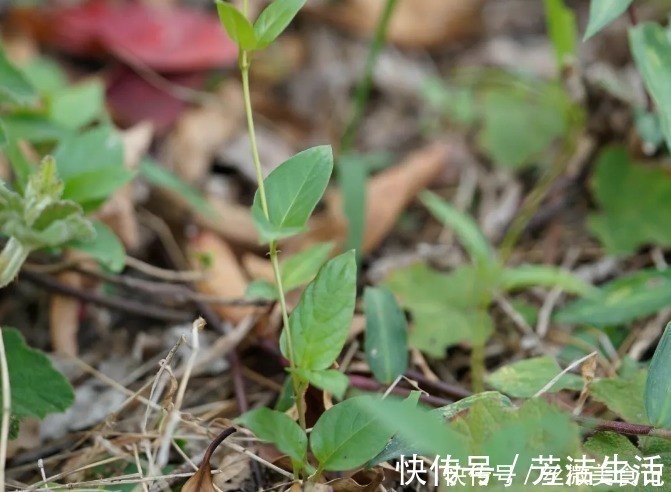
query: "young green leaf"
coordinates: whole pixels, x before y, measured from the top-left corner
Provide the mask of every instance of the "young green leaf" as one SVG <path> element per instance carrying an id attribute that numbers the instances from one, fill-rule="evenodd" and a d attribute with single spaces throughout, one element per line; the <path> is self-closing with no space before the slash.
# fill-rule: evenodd
<path id="1" fill-rule="evenodd" d="M 583 40 L 584 42 L 600 31 L 628 9 L 633 0 L 591 0 L 590 7 L 588 25 Z"/>
<path id="2" fill-rule="evenodd" d="M 666 326 L 650 364 L 646 382 L 644 398 L 645 402 L 645 408 L 649 421 L 656 426 L 666 428 L 671 428 L 671 364 L 669 364 L 671 357 L 671 323 Z"/>
<path id="3" fill-rule="evenodd" d="M 2 82 L 0 85 L 0 103 L 4 100 L 17 105 L 31 105 L 37 101 L 38 95 L 32 86 L 26 78 L 8 59 L 4 50 L 0 49 L 0 79 Z"/>
<path id="4" fill-rule="evenodd" d="M 126 253 L 123 245 L 111 229 L 99 221 L 92 222 L 96 232 L 95 240 L 87 241 L 79 241 L 68 244 L 69 246 L 89 254 L 102 265 L 113 272 L 119 272 L 124 269 L 126 258 Z"/>
<path id="5" fill-rule="evenodd" d="M 302 467 L 306 460 L 307 444 L 307 437 L 305 433 L 297 423 L 286 414 L 269 408 L 262 407 L 248 412 L 239 417 L 236 421 L 248 428 L 261 440 L 272 442 L 280 452 L 287 454 L 292 459 L 294 466 L 298 465 Z"/>
<path id="6" fill-rule="evenodd" d="M 257 46 L 257 39 L 252 25 L 236 7 L 222 0 L 216 0 L 216 6 L 221 23 L 229 36 L 238 46 L 242 50 L 254 50 Z"/>
<path id="7" fill-rule="evenodd" d="M 265 280 L 255 280 L 249 283 L 245 291 L 245 297 L 253 299 L 257 298 L 260 299 L 267 299 L 276 300 L 278 297 L 278 293 L 275 285 Z"/>
<path id="8" fill-rule="evenodd" d="M 105 97 L 103 83 L 97 80 L 93 81 L 77 84 L 57 92 L 51 97 L 49 108 L 49 116 L 51 120 L 65 128 L 75 130 L 91 123 L 103 114 L 105 110 Z"/>
<path id="9" fill-rule="evenodd" d="M 85 211 L 89 212 L 96 209 L 109 197 L 117 190 L 132 180 L 134 176 L 134 172 L 122 167 L 107 166 L 87 172 L 81 173 L 68 179 L 63 194 L 64 198 L 72 200 L 81 204 Z"/>
<path id="10" fill-rule="evenodd" d="M 551 356 L 543 356 L 512 363 L 502 367 L 488 377 L 486 381 L 489 385 L 502 392 L 516 398 L 528 398 L 532 397 L 562 371 L 556 361 Z M 580 390 L 582 386 L 582 377 L 572 374 L 564 374 L 547 392 L 554 392 L 564 389 Z"/>
<path id="11" fill-rule="evenodd" d="M 257 42 L 256 49 L 263 49 L 272 43 L 287 27 L 306 2 L 306 0 L 273 0 L 259 16 L 254 25 L 254 32 Z"/>
<path id="12" fill-rule="evenodd" d="M 366 319 L 365 347 L 366 359 L 376 379 L 384 384 L 391 384 L 397 376 L 403 374 L 407 370 L 408 362 L 407 322 L 404 314 L 392 292 L 383 287 L 367 287 L 364 293 L 364 299 Z"/>
<path id="13" fill-rule="evenodd" d="M 301 378 L 307 380 L 315 387 L 333 394 L 337 398 L 342 400 L 349 384 L 349 380 L 347 376 L 340 371 L 331 369 L 313 371 L 313 370 L 298 368 L 297 372 Z"/>
<path id="14" fill-rule="evenodd" d="M 598 432 L 588 439 L 584 445 L 585 449 L 594 455 L 601 457 L 612 456 L 616 454 L 626 460 L 634 460 L 634 456 L 640 455 L 641 453 L 636 446 L 634 446 L 627 436 L 611 432 Z"/>
<path id="15" fill-rule="evenodd" d="M 376 415 L 366 409 L 364 400 L 373 400 L 368 396 L 360 396 L 343 401 L 324 412 L 314 426 L 310 438 L 311 450 L 319 462 L 319 468 L 323 470 L 341 471 L 354 469 L 377 455 L 385 446 L 396 430 L 388 426 L 379 425 L 379 420 Z"/>
<path id="16" fill-rule="evenodd" d="M 423 192 L 421 195 L 421 201 L 437 219 L 445 225 L 453 230 L 467 251 L 471 256 L 475 264 L 489 265 L 495 262 L 495 258 L 494 253 L 489 243 L 474 220 L 469 216 L 461 212 L 445 201 L 436 195 L 430 192 Z"/>
<path id="17" fill-rule="evenodd" d="M 633 253 L 641 246 L 650 245 L 671 246 L 671 217 L 665 210 L 667 199 L 671 191 L 671 179 L 662 167 L 650 167 L 636 164 L 631 161 L 625 148 L 621 147 L 609 147 L 602 151 L 598 157 L 593 178 L 594 195 L 602 212 L 588 216 L 588 226 L 604 246 L 608 254 L 617 255 Z"/>
<path id="18" fill-rule="evenodd" d="M 108 167 L 123 167 L 124 150 L 122 140 L 111 126 L 99 126 L 79 134 L 74 133 L 62 141 L 55 150 L 53 155 L 58 164 L 58 171 L 60 176 L 66 183 L 76 176 Z"/>
<path id="19" fill-rule="evenodd" d="M 37 113 L 25 113 L 19 111 L 2 116 L 10 139 L 12 140 L 25 140 L 32 143 L 52 143 L 69 137 L 73 132 L 57 124 L 51 120 L 45 115 Z"/>
<path id="20" fill-rule="evenodd" d="M 41 352 L 28 347 L 18 330 L 11 328 L 2 328 L 2 333 L 9 372 L 12 414 L 19 418 L 30 417 L 42 419 L 49 413 L 64 412 L 74 401 L 74 393 L 67 379 L 54 368 L 50 360 Z"/>
<path id="21" fill-rule="evenodd" d="M 630 44 L 633 57 L 647 89 L 654 101 L 659 112 L 661 123 L 666 139 L 667 147 L 671 149 L 671 92 L 668 88 L 671 77 L 671 42 L 665 28 L 657 23 L 648 22 L 630 28 L 629 33 Z"/>
<path id="22" fill-rule="evenodd" d="M 596 288 L 585 282 L 567 270 L 551 266 L 543 265 L 522 265 L 514 268 L 507 268 L 502 270 L 500 279 L 501 287 L 504 291 L 509 291 L 536 286 L 549 287 L 558 287 L 567 292 L 582 295 L 595 295 L 599 292 Z"/>
<path id="23" fill-rule="evenodd" d="M 604 327 L 622 324 L 655 313 L 667 306 L 671 305 L 671 271 L 661 272 L 655 269 L 644 269 L 634 274 L 621 277 L 604 285 L 601 289 L 601 295 L 578 300 L 557 311 L 553 319 L 558 323 L 591 325 L 598 327 Z"/>
<path id="24" fill-rule="evenodd" d="M 567 60 L 575 56 L 576 50 L 577 28 L 575 13 L 569 8 L 565 4 L 564 0 L 544 0 L 547 29 L 556 54 L 558 64 L 560 68 L 565 64 Z"/>
<path id="25" fill-rule="evenodd" d="M 281 263 L 280 269 L 283 287 L 286 292 L 290 291 L 307 283 L 312 280 L 327 259 L 334 246 L 333 242 L 317 244 L 288 258 Z"/>
<path id="26" fill-rule="evenodd" d="M 343 211 L 347 220 L 347 235 L 346 248 L 356 250 L 359 255 L 363 241 L 365 229 L 366 201 L 366 183 L 369 172 L 365 156 L 347 155 L 341 155 L 338 159 L 336 176 L 338 181 L 338 185 L 343 197 Z"/>
<path id="27" fill-rule="evenodd" d="M 640 370 L 628 377 L 618 376 L 598 379 L 594 380 L 590 386 L 590 391 L 592 398 L 606 405 L 612 411 L 630 423 L 647 424 L 650 422 L 646 418 L 646 410 L 644 404 L 644 394 L 647 374 L 645 370 Z"/>
<path id="28" fill-rule="evenodd" d="M 331 146 L 318 146 L 299 153 L 287 160 L 268 175 L 264 182 L 268 208 L 269 220 L 266 220 L 259 192 L 255 195 L 252 210 L 253 217 L 262 241 L 268 242 L 293 235 L 303 230 L 309 218 L 322 196 L 329 182 L 333 167 L 333 158 Z"/>
<path id="29" fill-rule="evenodd" d="M 329 368 L 343 348 L 352 321 L 356 294 L 356 262 L 353 250 L 332 259 L 323 266 L 315 278 L 304 291 L 298 304 L 291 314 L 289 322 L 295 364 L 300 368 L 312 370 L 323 370 Z M 285 328 L 281 337 L 280 344 L 283 355 L 289 359 L 288 341 Z"/>

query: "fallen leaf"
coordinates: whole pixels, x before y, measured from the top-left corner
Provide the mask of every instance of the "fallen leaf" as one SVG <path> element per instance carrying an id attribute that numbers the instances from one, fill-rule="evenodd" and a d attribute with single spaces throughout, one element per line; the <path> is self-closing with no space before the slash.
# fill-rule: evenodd
<path id="1" fill-rule="evenodd" d="M 375 492 L 384 479 L 384 470 L 380 467 L 375 467 L 369 470 L 360 470 L 350 477 L 338 478 L 328 482 L 326 485 L 331 487 L 334 492 Z"/>
<path id="2" fill-rule="evenodd" d="M 76 356 L 78 353 L 78 347 L 77 336 L 80 324 L 80 313 L 81 303 L 75 298 L 56 294 L 50 296 L 49 315 L 50 339 L 54 353 L 70 356 Z M 60 273 L 56 276 L 58 281 L 69 287 L 78 289 L 82 288 L 82 278 L 81 274 L 71 271 L 65 271 Z"/>
<path id="3" fill-rule="evenodd" d="M 182 487 L 182 492 L 216 492 L 212 479 L 211 468 L 209 462 L 204 461 L 197 471 Z"/>
<path id="4" fill-rule="evenodd" d="M 390 22 L 387 38 L 391 42 L 403 47 L 417 49 L 442 47 L 450 43 L 463 40 L 480 32 L 481 24 L 481 14 L 484 0 L 423 0 L 419 2 L 415 0 L 399 0 Z M 347 0 L 339 2 L 324 1 L 315 3 L 307 2 L 306 11 L 346 29 L 363 36 L 372 35 L 380 18 L 386 2 L 385 0 Z"/>
<path id="5" fill-rule="evenodd" d="M 32 9 L 13 9 L 13 19 L 42 42 L 52 47 L 77 56 L 96 57 L 112 54 L 124 60 L 131 59 L 153 70 L 161 72 L 192 72 L 233 65 L 237 60 L 237 47 L 222 29 L 216 16 L 209 15 L 192 8 L 155 8 L 139 3 L 94 0 L 73 6 Z"/>
<path id="6" fill-rule="evenodd" d="M 233 251 L 226 241 L 210 231 L 203 231 L 189 240 L 188 248 L 190 260 L 193 268 L 197 269 L 201 267 L 200 257 L 206 256 L 209 266 L 207 270 L 207 278 L 197 283 L 197 290 L 204 294 L 218 296 L 225 298 L 240 298 L 244 297 L 248 282 L 240 265 Z M 234 323 L 238 323 L 252 312 L 252 308 L 220 305 L 213 305 L 214 310 L 225 319 Z"/>
<path id="7" fill-rule="evenodd" d="M 219 89 L 214 100 L 205 105 L 188 110 L 181 116 L 174 128 L 167 137 L 162 153 L 165 165 L 188 183 L 193 184 L 201 182 L 208 174 L 215 156 L 223 144 L 238 133 L 244 122 L 244 108 L 241 85 L 236 81 L 230 81 L 223 84 Z"/>
<path id="8" fill-rule="evenodd" d="M 220 473 L 214 475 L 213 479 L 214 483 L 222 492 L 226 492 L 236 490 L 241 490 L 243 487 L 243 483 L 251 476 L 250 457 L 241 453 L 226 454 L 219 465 Z"/>

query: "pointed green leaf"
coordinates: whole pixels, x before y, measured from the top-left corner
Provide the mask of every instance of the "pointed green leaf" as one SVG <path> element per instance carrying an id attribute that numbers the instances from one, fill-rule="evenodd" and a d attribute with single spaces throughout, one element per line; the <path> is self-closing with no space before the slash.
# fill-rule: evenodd
<path id="1" fill-rule="evenodd" d="M 290 291 L 307 283 L 312 280 L 327 259 L 334 246 L 333 242 L 317 244 L 288 258 L 281 263 L 280 268 L 283 287 L 286 292 Z"/>
<path id="2" fill-rule="evenodd" d="M 54 368 L 50 360 L 41 352 L 28 347 L 20 333 L 16 329 L 8 328 L 2 328 L 2 333 L 9 371 L 12 414 L 19 418 L 32 417 L 43 419 L 47 414 L 65 411 L 74 401 L 74 393 L 67 379 Z"/>
<path id="3" fill-rule="evenodd" d="M 240 423 L 252 431 L 261 440 L 272 442 L 280 452 L 284 453 L 290 457 L 295 464 L 302 464 L 306 461 L 307 443 L 307 437 L 305 433 L 297 423 L 286 414 L 278 411 L 263 407 L 247 412 L 235 420 Z"/>
<path id="4" fill-rule="evenodd" d="M 273 0 L 259 16 L 254 25 L 254 32 L 257 42 L 256 49 L 263 49 L 272 43 L 287 27 L 306 2 L 306 0 Z"/>
<path id="5" fill-rule="evenodd" d="M 487 383 L 499 391 L 516 398 L 531 398 L 562 371 L 556 361 L 551 356 L 541 356 L 507 364 L 496 371 L 487 378 Z M 583 385 L 581 377 L 574 374 L 566 373 L 547 391 L 551 393 L 564 389 L 580 390 Z"/>
<path id="6" fill-rule="evenodd" d="M 0 49 L 0 79 L 3 83 L 0 83 L 0 103 L 4 100 L 20 105 L 30 105 L 37 102 L 38 94 L 26 78 L 8 59 L 4 50 Z"/>
<path id="7" fill-rule="evenodd" d="M 366 319 L 365 346 L 366 359 L 376 379 L 384 384 L 391 384 L 399 375 L 404 374 L 408 366 L 407 322 L 404 314 L 392 292 L 383 287 L 367 287 L 364 293 L 364 299 Z"/>
<path id="8" fill-rule="evenodd" d="M 304 291 L 298 304 L 291 314 L 289 321 L 294 360 L 297 367 L 312 370 L 321 370 L 329 368 L 341 351 L 347 338 L 353 316 L 356 293 L 356 263 L 353 250 L 332 259 L 323 266 L 315 278 Z M 283 355 L 289 359 L 287 332 L 285 327 L 281 337 L 280 344 Z"/>
<path id="9" fill-rule="evenodd" d="M 575 13 L 569 8 L 565 4 L 564 0 L 544 0 L 547 26 L 549 35 L 553 45 L 557 59 L 558 65 L 561 68 L 567 60 L 575 56 L 576 50 L 577 28 Z"/>
<path id="10" fill-rule="evenodd" d="M 341 372 L 333 369 L 312 371 L 312 370 L 298 368 L 297 372 L 301 378 L 307 380 L 314 386 L 319 389 L 332 393 L 337 398 L 342 400 L 349 384 L 349 380 L 347 376 Z"/>
<path id="11" fill-rule="evenodd" d="M 666 327 L 653 356 L 649 369 L 646 382 L 644 398 L 645 402 L 645 408 L 649 421 L 656 426 L 666 428 L 671 428 L 671 323 L 666 326 Z"/>
<path id="12" fill-rule="evenodd" d="M 36 113 L 30 113 L 16 112 L 14 113 L 5 115 L 3 118 L 8 135 L 13 140 L 25 140 L 31 143 L 54 143 L 71 135 L 71 131 L 55 123 L 42 114 Z"/>
<path id="13" fill-rule="evenodd" d="M 325 470 L 341 471 L 354 469 L 376 456 L 385 446 L 396 430 L 384 425 L 379 425 L 379 419 L 364 407 L 364 400 L 373 399 L 368 396 L 362 396 L 349 399 L 334 406 L 322 414 L 314 426 L 310 438 L 311 450 L 319 462 L 319 467 Z"/>
<path id="14" fill-rule="evenodd" d="M 309 218 L 322 196 L 329 182 L 333 167 L 333 158 L 331 146 L 318 146 L 299 153 L 287 160 L 268 175 L 264 182 L 268 208 L 269 220 L 264 221 L 265 215 L 262 209 L 261 199 L 258 190 L 255 196 L 252 210 L 255 222 L 259 231 L 262 241 L 267 242 L 294 234 L 304 228 Z"/>
<path id="15" fill-rule="evenodd" d="M 657 23 L 647 22 L 629 29 L 629 39 L 633 57 L 647 89 L 656 104 L 659 114 L 663 131 L 666 139 L 667 147 L 671 150 L 671 92 L 669 88 L 671 81 L 671 42 L 665 28 Z"/>
<path id="16" fill-rule="evenodd" d="M 431 192 L 423 192 L 421 195 L 421 201 L 437 219 L 447 227 L 451 228 L 457 236 L 464 247 L 471 257 L 474 263 L 486 265 L 494 262 L 495 258 L 494 253 L 489 243 L 474 220 L 469 216 L 461 212 L 454 207 Z"/>
<path id="17" fill-rule="evenodd" d="M 230 38 L 236 43 L 241 50 L 254 50 L 257 46 L 257 41 L 253 26 L 234 6 L 222 0 L 216 0 L 216 4 L 219 17 L 222 24 Z"/>
<path id="18" fill-rule="evenodd" d="M 123 143 L 120 137 L 111 126 L 99 126 L 81 133 L 73 133 L 62 141 L 54 152 L 54 157 L 57 161 L 59 174 L 63 180 L 67 182 L 72 178 L 81 174 L 101 169 L 107 167 L 123 167 L 124 153 Z"/>
<path id="19" fill-rule="evenodd" d="M 94 220 L 93 225 L 97 234 L 94 239 L 90 241 L 76 241 L 69 246 L 89 254 L 101 264 L 113 272 L 119 272 L 124 269 L 126 255 L 124 247 L 114 232 L 101 222 Z"/>
<path id="20" fill-rule="evenodd" d="M 64 220 L 73 215 L 78 214 L 84 215 L 83 214 L 81 207 L 75 202 L 64 200 L 59 200 L 59 201 L 51 203 L 42 209 L 32 226 L 35 230 L 40 231 L 44 230 L 52 223 L 56 221 Z"/>
<path id="21" fill-rule="evenodd" d="M 661 272 L 655 269 L 646 269 L 633 274 L 621 277 L 602 286 L 600 295 L 574 301 L 556 312 L 554 318 L 556 322 L 568 324 L 584 324 L 599 327 L 604 327 L 622 324 L 650 315 L 671 304 L 671 271 Z"/>
<path id="22" fill-rule="evenodd" d="M 598 290 L 570 272 L 561 268 L 545 265 L 521 265 L 516 267 L 504 269 L 501 273 L 501 288 L 505 291 L 509 291 L 537 286 L 546 287 L 558 287 L 567 292 L 582 295 L 596 295 Z"/>
<path id="23" fill-rule="evenodd" d="M 590 5 L 589 18 L 587 28 L 583 40 L 585 41 L 597 33 L 626 11 L 633 0 L 591 0 Z"/>
<path id="24" fill-rule="evenodd" d="M 77 202 L 81 204 L 87 212 L 95 210 L 108 198 L 117 190 L 134 179 L 135 173 L 123 167 L 107 166 L 101 168 L 81 173 L 76 176 L 69 178 L 66 183 L 63 197 Z"/>
<path id="25" fill-rule="evenodd" d="M 91 123 L 102 115 L 105 111 L 105 100 L 104 87 L 101 81 L 97 80 L 93 80 L 68 87 L 53 94 L 50 101 L 49 110 L 50 119 L 65 128 L 75 130 Z"/>

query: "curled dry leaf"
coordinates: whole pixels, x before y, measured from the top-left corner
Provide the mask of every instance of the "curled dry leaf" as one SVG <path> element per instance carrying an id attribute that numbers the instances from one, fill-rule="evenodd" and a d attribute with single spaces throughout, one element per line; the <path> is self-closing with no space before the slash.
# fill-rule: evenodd
<path id="1" fill-rule="evenodd" d="M 203 461 L 198 470 L 182 487 L 182 492 L 215 492 L 216 490 L 214 486 L 211 471 L 210 460 L 217 447 L 229 436 L 237 430 L 234 426 L 222 431 L 211 443 L 206 450 Z"/>
<path id="2" fill-rule="evenodd" d="M 399 0 L 389 26 L 388 38 L 391 42 L 407 48 L 438 48 L 452 42 L 460 41 L 479 33 L 481 26 L 481 13 L 485 0 Z M 385 0 L 347 0 L 333 3 L 324 0 L 316 3 L 308 2 L 306 10 L 332 23 L 365 36 L 372 35 L 385 5 Z"/>
<path id="3" fill-rule="evenodd" d="M 133 196 L 133 183 L 128 183 L 116 191 L 96 214 L 101 220 L 113 230 L 127 248 L 131 250 L 135 249 L 139 246 L 140 238 L 138 221 L 136 215 Z M 130 170 L 137 170 L 141 159 L 147 152 L 151 143 L 153 135 L 152 125 L 148 123 L 142 123 L 121 133 L 124 149 L 124 166 Z"/>
<path id="4" fill-rule="evenodd" d="M 196 284 L 199 292 L 208 295 L 219 296 L 223 298 L 243 298 L 248 282 L 240 265 L 233 251 L 226 241 L 210 231 L 204 231 L 190 238 L 188 246 L 190 263 L 194 269 L 201 268 L 203 257 L 208 266 L 206 278 Z M 234 323 L 238 323 L 252 312 L 252 308 L 221 305 L 212 306 L 220 316 Z"/>
<path id="5" fill-rule="evenodd" d="M 375 467 L 369 470 L 361 470 L 350 477 L 338 478 L 326 483 L 335 492 L 375 492 L 384 479 L 384 470 L 380 467 Z"/>

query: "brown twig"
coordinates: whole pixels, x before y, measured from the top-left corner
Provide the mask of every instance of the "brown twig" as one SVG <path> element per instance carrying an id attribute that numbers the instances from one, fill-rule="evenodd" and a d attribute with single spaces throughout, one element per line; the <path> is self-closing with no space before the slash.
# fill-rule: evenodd
<path id="1" fill-rule="evenodd" d="M 349 381 L 351 386 L 358 389 L 369 391 L 378 391 L 386 388 L 385 387 L 373 379 L 364 376 L 356 375 L 349 375 Z M 442 407 L 454 403 L 454 401 L 422 393 L 420 397 L 420 400 L 434 407 Z M 411 390 L 404 388 L 394 387 L 391 392 L 400 396 L 410 396 Z"/>
<path id="2" fill-rule="evenodd" d="M 94 304 L 111 309 L 121 311 L 133 315 L 141 317 L 174 322 L 183 322 L 193 319 L 192 313 L 185 311 L 173 310 L 162 306 L 158 306 L 123 298 L 111 296 L 102 296 L 92 291 L 75 288 L 67 285 L 57 280 L 50 276 L 30 271 L 25 271 L 21 273 L 21 278 L 62 295 L 76 298 L 84 302 Z"/>
<path id="3" fill-rule="evenodd" d="M 574 420 L 582 426 L 590 428 L 594 430 L 603 431 L 609 431 L 621 434 L 628 435 L 658 437 L 671 440 L 671 429 L 661 429 L 654 426 L 615 421 L 609 421 L 579 416 L 575 416 Z"/>

